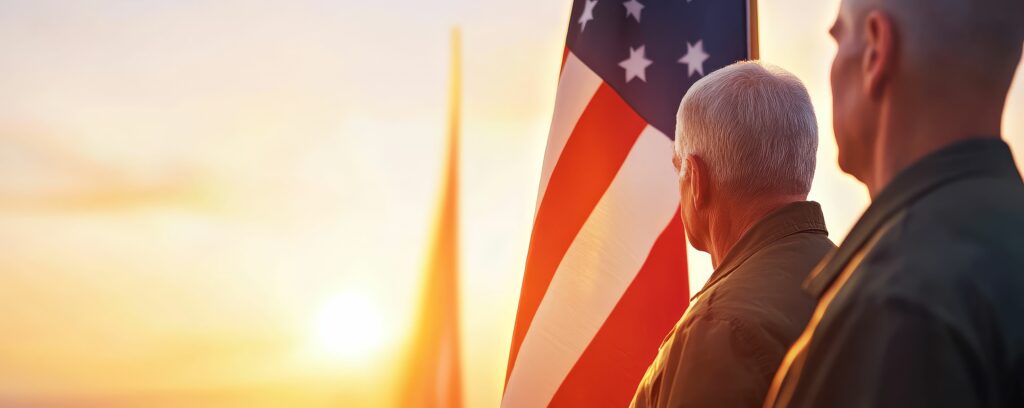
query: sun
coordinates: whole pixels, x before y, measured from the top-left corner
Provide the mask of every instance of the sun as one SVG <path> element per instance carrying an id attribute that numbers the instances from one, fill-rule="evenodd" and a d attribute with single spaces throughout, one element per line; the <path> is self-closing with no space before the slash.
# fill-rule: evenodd
<path id="1" fill-rule="evenodd" d="M 371 297 L 363 293 L 350 291 L 341 293 L 331 298 L 322 306 L 313 323 L 313 341 L 317 350 L 330 360 L 354 363 L 367 362 L 380 353 L 392 337 L 390 328 L 378 303 Z"/>

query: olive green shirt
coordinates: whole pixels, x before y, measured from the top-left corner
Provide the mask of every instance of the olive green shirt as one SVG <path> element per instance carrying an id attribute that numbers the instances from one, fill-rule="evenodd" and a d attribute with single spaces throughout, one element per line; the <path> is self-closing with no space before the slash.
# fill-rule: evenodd
<path id="1" fill-rule="evenodd" d="M 814 300 L 801 289 L 801 284 L 811 270 L 834 246 L 828 237 L 820 206 L 813 202 L 797 202 L 785 206 L 767 215 L 747 231 L 728 253 L 702 290 L 691 299 L 691 306 L 664 341 L 656 358 L 641 381 L 632 403 L 636 407 L 759 407 L 780 360 L 806 324 L 814 306 Z"/>
<path id="2" fill-rule="evenodd" d="M 1024 186 L 1007 145 L 995 137 L 958 143 L 935 152 L 902 171 L 879 194 L 839 248 L 806 285 L 820 302 L 814 319 L 783 362 L 765 407 L 1024 407 Z"/>

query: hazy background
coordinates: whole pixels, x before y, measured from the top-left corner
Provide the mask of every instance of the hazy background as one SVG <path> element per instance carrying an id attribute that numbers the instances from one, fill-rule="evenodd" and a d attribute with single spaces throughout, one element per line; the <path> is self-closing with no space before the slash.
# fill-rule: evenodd
<path id="1" fill-rule="evenodd" d="M 402 347 L 417 293 L 440 178 L 445 124 L 449 28 L 463 27 L 465 87 L 462 217 L 463 368 L 467 407 L 495 406 L 499 401 L 569 11 L 570 1 L 241 1 L 0 1 L 0 405 L 38 403 L 90 405 L 375 406 L 390 404 L 397 353 Z M 841 240 L 868 200 L 864 188 L 836 168 L 827 73 L 834 47 L 826 33 L 839 1 L 760 0 L 762 57 L 805 79 L 817 108 L 822 131 L 818 174 L 811 197 L 823 203 L 833 239 Z M 1024 135 L 1024 91 L 1018 79 L 1011 97 L 1005 135 L 1020 158 Z M 706 256 L 693 259 L 692 285 L 697 289 L 710 272 Z"/>

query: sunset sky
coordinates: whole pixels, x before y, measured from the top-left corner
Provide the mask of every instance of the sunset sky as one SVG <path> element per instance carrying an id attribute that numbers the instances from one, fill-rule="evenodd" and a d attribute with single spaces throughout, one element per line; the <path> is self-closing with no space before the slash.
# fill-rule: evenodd
<path id="1" fill-rule="evenodd" d="M 497 406 L 500 396 L 569 12 L 570 1 L 265 1 L 0 1 L 0 334 L 0 405 L 12 402 L 72 402 L 83 405 L 378 406 L 393 403 L 395 359 L 407 338 L 438 194 L 445 127 L 449 32 L 454 25 L 462 27 L 465 61 L 462 169 L 462 317 L 465 402 L 471 407 Z M 827 72 L 835 46 L 826 34 L 839 0 L 760 0 L 762 59 L 792 71 L 807 83 L 821 124 L 819 166 L 811 198 L 822 202 L 833 240 L 841 240 L 867 203 L 866 190 L 836 167 Z M 1011 96 L 1004 135 L 1021 161 L 1024 150 L 1024 85 L 1018 79 Z M 693 259 L 692 285 L 698 288 L 710 272 L 706 255 Z"/>

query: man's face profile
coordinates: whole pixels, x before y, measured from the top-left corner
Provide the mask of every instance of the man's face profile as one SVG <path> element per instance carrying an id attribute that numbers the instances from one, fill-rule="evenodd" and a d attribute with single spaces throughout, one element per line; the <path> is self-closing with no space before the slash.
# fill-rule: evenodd
<path id="1" fill-rule="evenodd" d="M 851 1 L 844 1 L 840 8 L 839 14 L 829 33 L 838 45 L 831 67 L 831 85 L 833 96 L 833 125 L 839 153 L 838 161 L 842 170 L 859 178 L 863 178 L 864 171 L 871 158 L 873 142 L 872 125 L 875 121 L 874 115 L 870 108 L 869 94 L 866 89 L 862 69 L 865 49 L 864 31 L 856 25 L 860 23 L 852 12 Z"/>

